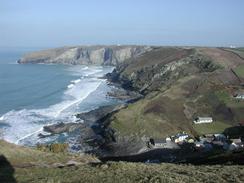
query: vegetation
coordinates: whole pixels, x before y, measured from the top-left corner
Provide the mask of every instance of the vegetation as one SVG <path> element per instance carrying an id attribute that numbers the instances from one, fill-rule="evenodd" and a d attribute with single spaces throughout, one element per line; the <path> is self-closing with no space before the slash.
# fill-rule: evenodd
<path id="1" fill-rule="evenodd" d="M 114 162 L 100 163 L 93 157 L 86 155 L 77 156 L 43 152 L 28 148 L 21 147 L 1 141 L 0 142 L 0 182 L 18 182 L 22 183 L 31 182 L 58 182 L 62 183 L 77 182 L 112 182 L 110 183 L 119 182 L 175 182 L 182 182 L 180 183 L 188 182 L 244 182 L 244 166 L 232 165 L 227 166 L 223 165 L 213 165 L 209 166 L 205 165 L 201 166 L 168 164 L 164 163 L 160 164 L 130 163 L 120 162 Z M 60 165 L 71 159 L 83 163 L 72 166 L 60 166 Z"/>
<path id="2" fill-rule="evenodd" d="M 241 57 L 244 58 L 244 48 L 236 48 L 232 49 L 224 49 L 230 51 L 231 51 L 237 54 Z"/>
<path id="3" fill-rule="evenodd" d="M 53 144 L 37 144 L 36 148 L 39 150 L 46 152 L 61 153 L 67 153 L 69 145 L 65 143 L 63 144 L 59 143 L 55 143 Z"/>
<path id="4" fill-rule="evenodd" d="M 227 136 L 229 136 L 229 138 L 238 138 L 242 137 L 243 139 L 244 135 L 244 126 L 234 126 L 236 127 L 232 127 L 225 129 L 224 134 Z"/>
<path id="5" fill-rule="evenodd" d="M 213 61 L 208 58 L 204 57 L 202 57 L 198 55 L 197 57 L 198 57 L 196 64 L 201 70 L 201 71 L 206 72 L 212 72 L 219 68 L 220 66 L 215 64 Z"/>
<path id="6" fill-rule="evenodd" d="M 215 92 L 215 95 L 218 97 L 220 101 L 224 103 L 228 109 L 230 109 L 233 115 L 233 120 L 236 121 L 232 124 L 237 124 L 241 121 L 243 120 L 243 114 L 244 104 L 243 102 L 232 97 L 230 93 L 229 93 L 225 90 L 219 90 Z"/>
<path id="7" fill-rule="evenodd" d="M 214 123 L 204 124 L 194 124 L 193 127 L 197 132 L 199 135 L 210 134 L 219 133 L 223 133 L 225 129 L 231 126 L 231 125 L 221 122 L 217 121 L 212 122 Z"/>
<path id="8" fill-rule="evenodd" d="M 153 182 L 151 183 L 170 182 L 174 183 L 181 182 L 181 183 L 188 182 L 243 182 L 244 169 L 243 166 L 200 166 L 182 165 L 164 164 L 154 165 L 150 165 L 139 163 L 126 163 L 121 162 L 117 163 L 109 163 L 101 165 L 93 166 L 89 165 L 85 165 L 77 167 L 66 167 L 62 169 L 54 168 L 42 168 L 20 169 L 16 169 L 16 177 L 19 182 L 66 182 L 64 183 L 73 182 L 112 182 L 110 183 L 119 182 L 123 183 L 128 182 Z"/>
<path id="9" fill-rule="evenodd" d="M 229 103 L 231 99 L 230 95 L 227 91 L 223 90 L 218 90 L 220 91 L 216 91 L 215 94 L 219 99 L 221 101 L 225 103 Z"/>
<path id="10" fill-rule="evenodd" d="M 142 91 L 145 97 L 114 114 L 109 120 L 113 129 L 121 136 L 145 136 L 155 138 L 163 138 L 181 131 L 186 131 L 194 136 L 207 133 L 219 133 L 224 131 L 224 129 L 236 124 L 244 118 L 242 113 L 244 106 L 243 102 L 236 101 L 231 97 L 231 93 L 228 88 L 230 83 L 236 84 L 236 77 L 227 77 L 228 83 L 223 78 L 228 69 L 234 68 L 244 61 L 236 54 L 223 49 L 213 48 L 198 48 L 190 49 L 186 52 L 185 50 L 177 48 L 158 48 L 146 54 L 127 62 L 125 66 L 120 68 L 118 78 L 122 78 L 122 83 L 128 82 L 136 91 Z M 211 116 L 216 121 L 212 124 L 193 125 L 192 120 L 198 116 Z M 239 75 L 243 73 L 241 66 L 236 68 Z"/>
<path id="11" fill-rule="evenodd" d="M 113 116 L 111 124 L 112 128 L 116 129 L 121 135 L 132 135 L 141 136 L 141 137 L 145 135 L 149 137 L 159 138 L 163 138 L 169 135 L 172 135 L 180 131 L 186 131 L 190 133 L 191 128 L 188 121 L 186 119 L 183 112 L 183 107 L 181 101 L 176 105 L 177 101 L 170 99 L 172 98 L 165 97 L 161 94 L 151 99 L 144 99 L 137 102 L 133 104 L 130 104 L 128 108 L 122 110 Z M 174 115 L 170 115 L 174 113 Z"/>
<path id="12" fill-rule="evenodd" d="M 237 77 L 244 78 L 244 64 L 243 64 L 239 66 L 234 69 L 234 72 L 239 76 Z"/>

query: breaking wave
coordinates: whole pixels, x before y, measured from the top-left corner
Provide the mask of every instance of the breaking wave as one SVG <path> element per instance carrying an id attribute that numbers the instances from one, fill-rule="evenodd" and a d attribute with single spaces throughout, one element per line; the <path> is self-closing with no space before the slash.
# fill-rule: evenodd
<path id="1" fill-rule="evenodd" d="M 98 89 L 101 84 L 106 84 L 106 80 L 97 78 L 102 76 L 108 72 L 111 72 L 113 68 L 93 67 L 86 67 L 72 67 L 68 69 L 68 72 L 78 77 L 77 79 L 70 81 L 70 83 L 63 92 L 62 101 L 46 108 L 38 109 L 32 109 L 12 110 L 6 113 L 0 117 L 0 121 L 8 125 L 4 126 L 3 129 L 4 129 L 3 136 L 5 140 L 18 144 L 29 145 L 33 145 L 47 141 L 55 140 L 58 136 L 53 136 L 49 138 L 42 139 L 38 138 L 38 134 L 43 131 L 43 126 L 53 124 L 60 122 L 73 122 L 78 121 L 74 115 L 74 114 L 80 111 L 83 101 L 90 95 Z"/>

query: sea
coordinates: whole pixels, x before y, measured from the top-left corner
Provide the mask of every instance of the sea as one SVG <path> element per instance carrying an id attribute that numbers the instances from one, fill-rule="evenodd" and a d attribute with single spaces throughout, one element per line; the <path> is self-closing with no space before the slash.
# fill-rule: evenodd
<path id="1" fill-rule="evenodd" d="M 34 146 L 39 143 L 70 142 L 76 137 L 66 133 L 56 135 L 45 138 L 39 138 L 38 134 L 43 133 L 43 126 L 60 123 L 78 122 L 75 114 L 92 110 L 101 106 L 112 105 L 120 102 L 118 100 L 108 97 L 107 94 L 112 89 L 105 79 L 101 77 L 110 72 L 115 68 L 111 67 L 78 65 L 41 64 L 17 64 L 17 60 L 27 53 L 33 51 L 38 50 L 38 48 L 0 48 L 0 137 L 9 142 L 22 145 L 30 146 Z"/>

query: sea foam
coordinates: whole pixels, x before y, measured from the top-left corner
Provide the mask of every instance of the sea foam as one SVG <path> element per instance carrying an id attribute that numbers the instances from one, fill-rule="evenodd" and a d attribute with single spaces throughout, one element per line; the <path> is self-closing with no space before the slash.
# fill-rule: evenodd
<path id="1" fill-rule="evenodd" d="M 48 140 L 55 140 L 56 136 L 44 139 L 38 138 L 38 134 L 43 132 L 43 126 L 53 124 L 60 122 L 74 122 L 77 120 L 74 116 L 74 113 L 79 112 L 79 107 L 86 98 L 92 93 L 98 89 L 101 84 L 107 81 L 103 79 L 98 79 L 98 77 L 102 76 L 113 69 L 104 69 L 101 67 L 84 67 L 77 69 L 77 67 L 72 67 L 74 68 L 69 68 L 71 73 L 76 73 L 79 78 L 70 82 L 73 84 L 69 84 L 66 89 L 63 93 L 63 100 L 58 103 L 42 109 L 30 109 L 14 110 L 7 112 L 0 119 L 9 125 L 4 127 L 5 132 L 4 135 L 4 139 L 10 142 L 17 143 L 15 144 L 33 145 L 39 142 L 42 143 Z M 73 87 L 68 87 L 71 85 Z"/>

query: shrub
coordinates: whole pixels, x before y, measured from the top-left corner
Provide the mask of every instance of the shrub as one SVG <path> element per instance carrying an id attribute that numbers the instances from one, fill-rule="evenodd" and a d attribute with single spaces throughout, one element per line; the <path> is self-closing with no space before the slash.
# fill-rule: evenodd
<path id="1" fill-rule="evenodd" d="M 69 145 L 65 143 L 54 143 L 52 144 L 37 144 L 36 148 L 41 151 L 47 152 L 60 153 L 64 153 L 68 151 L 68 149 Z"/>

